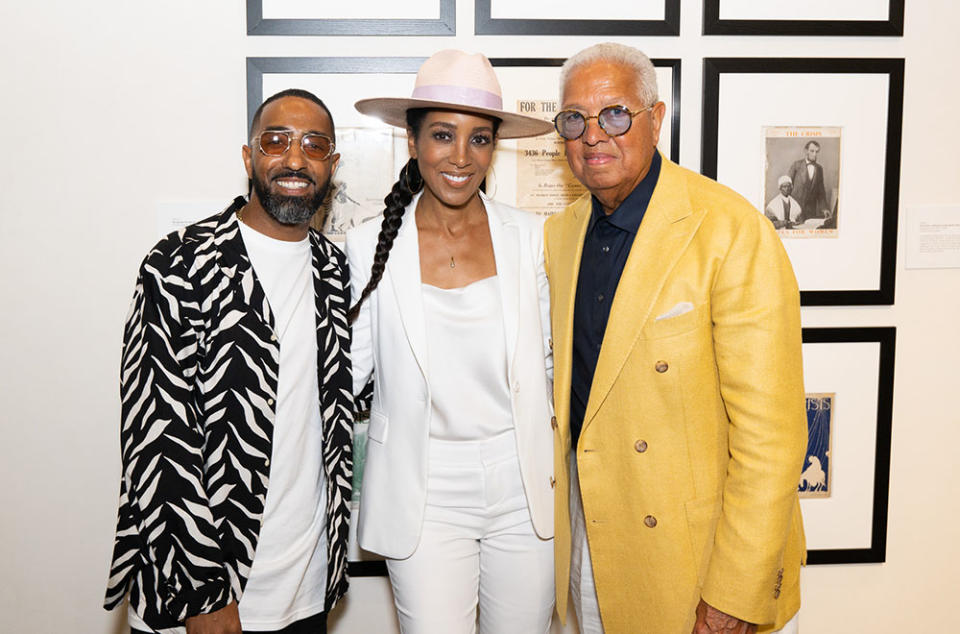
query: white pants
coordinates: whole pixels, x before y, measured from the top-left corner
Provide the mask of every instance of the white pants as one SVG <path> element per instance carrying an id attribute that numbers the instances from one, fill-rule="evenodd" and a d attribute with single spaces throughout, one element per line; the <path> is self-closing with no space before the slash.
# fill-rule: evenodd
<path id="1" fill-rule="evenodd" d="M 575 451 L 570 453 L 570 505 L 571 527 L 571 551 L 570 586 L 571 596 L 579 628 L 580 634 L 604 634 L 599 607 L 585 527 L 585 522 L 578 476 Z M 780 629 L 770 634 L 799 634 L 799 612 Z"/>
<path id="2" fill-rule="evenodd" d="M 569 458 L 570 492 L 571 541 L 570 594 L 579 627 L 580 634 L 604 634 L 600 613 L 586 531 L 577 467 L 576 453 L 572 451 Z"/>
<path id="3" fill-rule="evenodd" d="M 521 479 L 513 431 L 486 441 L 430 441 L 426 509 L 419 545 L 412 556 L 404 560 L 389 559 L 387 563 L 401 629 L 404 634 L 473 634 L 478 630 L 483 634 L 543 634 L 549 631 L 554 603 L 553 541 L 541 539 L 534 532 Z"/>

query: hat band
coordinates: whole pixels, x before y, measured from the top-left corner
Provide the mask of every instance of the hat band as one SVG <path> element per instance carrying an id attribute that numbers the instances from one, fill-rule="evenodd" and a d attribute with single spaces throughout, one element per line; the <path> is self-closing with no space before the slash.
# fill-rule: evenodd
<path id="1" fill-rule="evenodd" d="M 498 110 L 502 110 L 502 99 L 499 95 L 484 90 L 459 86 L 429 85 L 415 87 L 412 95 L 413 99 L 423 99 L 446 102 L 452 105 L 459 105 Z"/>

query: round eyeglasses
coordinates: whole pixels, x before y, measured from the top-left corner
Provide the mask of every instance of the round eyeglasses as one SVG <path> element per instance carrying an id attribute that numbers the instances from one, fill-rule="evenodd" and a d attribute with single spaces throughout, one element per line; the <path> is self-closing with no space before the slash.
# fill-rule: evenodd
<path id="1" fill-rule="evenodd" d="M 558 113 L 553 121 L 556 130 L 561 137 L 567 140 L 575 140 L 581 137 L 587 129 L 587 122 L 591 119 L 597 119 L 599 126 L 610 137 L 620 136 L 628 132 L 631 127 L 633 118 L 652 108 L 652 105 L 634 112 L 625 106 L 617 104 L 603 107 L 596 116 L 587 116 L 576 110 L 564 110 Z"/>
<path id="2" fill-rule="evenodd" d="M 300 147 L 305 156 L 314 160 L 326 160 L 331 156 L 335 148 L 334 140 L 325 135 L 317 133 L 308 133 L 300 136 Z M 269 156 L 281 156 L 287 152 L 296 137 L 293 133 L 284 131 L 264 131 L 258 138 L 258 147 L 263 154 Z"/>

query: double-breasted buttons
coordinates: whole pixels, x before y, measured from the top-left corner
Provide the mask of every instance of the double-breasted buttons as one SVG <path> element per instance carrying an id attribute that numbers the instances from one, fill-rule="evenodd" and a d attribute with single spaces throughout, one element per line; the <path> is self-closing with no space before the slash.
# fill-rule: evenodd
<path id="1" fill-rule="evenodd" d="M 558 426 L 557 420 L 555 416 L 552 416 L 550 422 L 551 428 L 555 430 L 559 427 Z"/>
<path id="2" fill-rule="evenodd" d="M 549 479 L 550 484 L 551 488 L 555 488 L 556 481 L 554 477 L 551 476 Z"/>
<path id="3" fill-rule="evenodd" d="M 655 363 L 655 368 L 656 372 L 660 373 L 664 373 L 670 368 L 666 361 L 660 360 Z"/>
<path id="4" fill-rule="evenodd" d="M 656 518 L 653 515 L 649 515 L 644 518 L 644 524 L 649 528 L 653 528 L 657 526 L 658 522 Z"/>
<path id="5" fill-rule="evenodd" d="M 641 439 L 636 441 L 635 446 L 635 450 L 639 453 L 643 453 L 647 450 L 648 446 L 647 442 Z"/>

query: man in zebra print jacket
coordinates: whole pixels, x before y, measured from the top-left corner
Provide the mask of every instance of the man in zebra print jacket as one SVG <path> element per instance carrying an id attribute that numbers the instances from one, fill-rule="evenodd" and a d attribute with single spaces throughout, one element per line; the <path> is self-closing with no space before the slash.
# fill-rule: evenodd
<path id="1" fill-rule="evenodd" d="M 325 197 L 339 155 L 334 153 L 334 126 L 329 111 L 317 97 L 304 91 L 287 90 L 266 100 L 255 116 L 243 158 L 252 185 L 249 202 L 239 197 L 224 212 L 163 238 L 143 261 L 125 328 L 121 372 L 121 446 L 123 467 L 115 548 L 105 607 L 111 610 L 129 597 L 128 619 L 132 632 L 230 633 L 243 631 L 326 632 L 326 614 L 347 589 L 346 560 L 352 464 L 352 400 L 347 313 L 349 294 L 345 257 L 308 224 Z"/>

